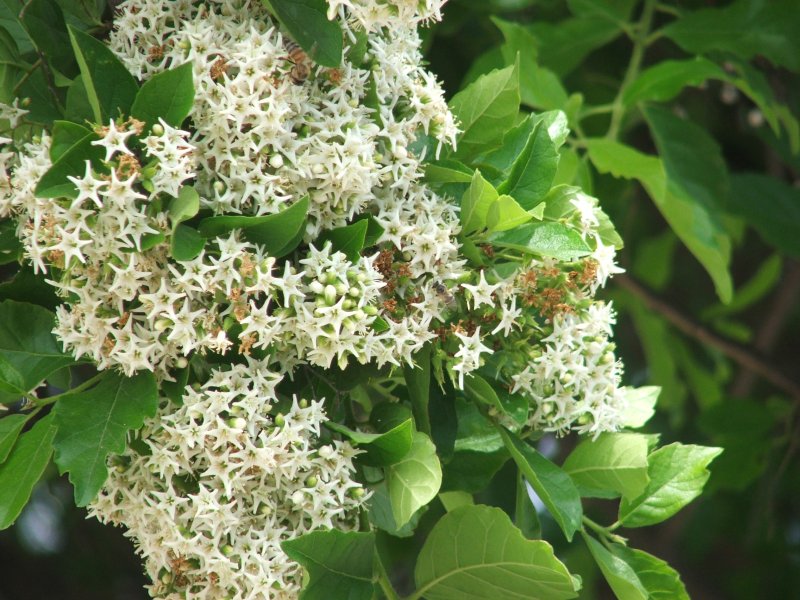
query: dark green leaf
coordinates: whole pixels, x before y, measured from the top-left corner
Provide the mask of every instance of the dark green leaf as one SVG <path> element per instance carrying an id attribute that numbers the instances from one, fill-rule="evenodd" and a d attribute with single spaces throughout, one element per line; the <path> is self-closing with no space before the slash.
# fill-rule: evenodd
<path id="1" fill-rule="evenodd" d="M 652 100 L 663 102 L 670 100 L 679 94 L 685 86 L 699 86 L 708 79 L 729 80 L 730 78 L 721 67 L 705 58 L 697 56 L 690 59 L 682 60 L 669 60 L 660 62 L 642 72 L 635 81 L 623 91 L 623 103 L 628 106 L 641 101 Z"/>
<path id="2" fill-rule="evenodd" d="M 28 419 L 30 415 L 20 414 L 13 414 L 0 418 L 0 463 L 4 462 L 8 456 L 16 441 L 18 436 Z"/>
<path id="3" fill-rule="evenodd" d="M 70 26 L 69 31 L 70 40 L 78 62 L 89 102 L 92 108 L 95 122 L 104 124 L 122 114 L 127 114 L 137 94 L 138 86 L 135 79 L 107 46 L 91 36 Z"/>
<path id="4" fill-rule="evenodd" d="M 774 64 L 795 71 L 800 70 L 800 45 L 797 33 L 800 29 L 800 14 L 795 0 L 738 0 L 728 6 L 698 10 L 686 14 L 663 29 L 662 32 L 689 53 L 702 54 L 714 51 L 730 52 L 744 59 L 750 59 L 758 55 L 764 56 Z"/>
<path id="5" fill-rule="evenodd" d="M 378 239 L 383 235 L 384 231 L 383 227 L 379 224 L 375 218 L 370 215 L 358 217 L 356 221 L 365 220 L 368 224 L 364 242 L 364 248 L 369 248 L 377 244 Z"/>
<path id="6" fill-rule="evenodd" d="M 328 20 L 327 15 L 328 6 L 326 0 L 266 0 L 265 3 L 270 6 L 281 23 L 289 32 L 300 47 L 308 53 L 309 57 L 321 65 L 334 68 L 339 66 L 342 60 L 343 44 L 343 34 L 337 22 Z"/>
<path id="7" fill-rule="evenodd" d="M 197 230 L 186 225 L 178 224 L 173 231 L 170 241 L 170 253 L 173 258 L 178 261 L 190 261 L 196 258 L 203 250 L 205 246 L 206 240 Z"/>
<path id="8" fill-rule="evenodd" d="M 415 366 L 403 365 L 403 372 L 406 385 L 413 410 L 415 423 L 421 432 L 431 435 L 431 427 L 429 413 L 431 374 L 431 344 L 428 343 L 414 355 Z"/>
<path id="9" fill-rule="evenodd" d="M 616 23 L 623 23 L 630 20 L 633 9 L 638 4 L 639 0 L 567 0 L 570 11 L 577 16 L 582 17 L 589 17 L 610 20 Z"/>
<path id="10" fill-rule="evenodd" d="M 538 41 L 538 62 L 562 78 L 574 70 L 592 51 L 603 46 L 617 37 L 622 30 L 616 21 L 599 19 L 592 16 L 587 18 L 568 18 L 555 23 L 540 21 L 535 22 L 527 28 Z"/>
<path id="11" fill-rule="evenodd" d="M 46 275 L 41 273 L 35 274 L 30 266 L 22 266 L 12 279 L 0 284 L 0 300 L 14 300 L 20 302 L 26 302 L 34 298 L 37 305 L 52 310 L 62 301 L 55 293 L 55 288 L 46 282 Z"/>
<path id="12" fill-rule="evenodd" d="M 84 177 L 86 172 L 86 161 L 91 161 L 93 165 L 99 164 L 106 155 L 101 147 L 90 143 L 98 138 L 94 133 L 87 135 L 77 142 L 59 158 L 41 178 L 36 186 L 35 193 L 37 197 L 46 198 L 57 198 L 62 197 L 75 198 L 77 194 L 77 187 L 66 177 Z"/>
<path id="13" fill-rule="evenodd" d="M 527 539 L 537 539 L 541 538 L 541 524 L 534 503 L 534 496 L 532 496 L 532 489 L 523 476 L 520 473 L 517 478 L 514 521 L 516 525 Z"/>
<path id="14" fill-rule="evenodd" d="M 63 13 L 60 7 L 52 0 L 33 0 L 25 3 L 24 9 L 19 12 L 22 24 L 36 47 L 58 71 L 69 77 L 73 77 L 77 72 L 73 58 L 65 49 L 69 47 L 69 38 Z"/>
<path id="15" fill-rule="evenodd" d="M 68 393 L 60 398 L 53 410 L 58 431 L 55 441 L 55 461 L 61 473 L 69 472 L 69 478 L 75 488 L 75 501 L 77 506 L 85 506 L 96 496 L 107 477 L 106 457 L 112 453 L 119 454 L 125 450 L 127 431 L 142 427 L 146 417 L 152 417 L 156 414 L 158 393 L 155 378 L 152 373 L 143 372 L 129 379 L 111 371 L 105 371 L 96 385 L 84 391 Z"/>
<path id="16" fill-rule="evenodd" d="M 53 448 L 52 444 L 56 431 L 52 413 L 38 421 L 31 430 L 22 434 L 5 462 L 0 465 L 0 529 L 5 529 L 14 523 L 30 497 L 33 488 L 43 473 L 49 461 Z"/>
<path id="17" fill-rule="evenodd" d="M 614 592 L 615 596 L 620 600 L 649 600 L 649 595 L 633 568 L 625 561 L 612 553 L 598 541 L 584 533 L 583 536 L 591 553 L 604 577 Z"/>
<path id="18" fill-rule="evenodd" d="M 518 112 L 520 99 L 519 92 L 519 73 L 517 65 L 512 65 L 501 70 L 497 70 L 481 77 L 465 89 L 454 96 L 450 102 L 450 107 L 458 121 L 462 132 L 458 140 L 458 148 L 454 155 L 458 158 L 469 158 L 499 145 L 502 140 L 504 132 L 513 126 Z"/>
<path id="19" fill-rule="evenodd" d="M 412 419 L 408 419 L 386 432 L 378 434 L 371 434 L 353 430 L 343 425 L 330 421 L 326 422 L 326 427 L 341 434 L 347 438 L 355 445 L 367 452 L 359 456 L 359 460 L 371 466 L 377 466 L 390 465 L 398 462 L 407 455 L 411 447 L 414 434 L 414 427 Z"/>
<path id="20" fill-rule="evenodd" d="M 582 525 L 582 508 L 579 494 L 569 475 L 515 435 L 500 426 L 499 430 L 505 445 L 520 470 L 560 527 L 569 542 Z"/>
<path id="21" fill-rule="evenodd" d="M 52 332 L 55 326 L 54 314 L 45 309 L 36 305 L 6 300 L 0 304 L 0 356 L 4 368 L 0 371 L 3 375 L 11 373 L 15 380 L 10 382 L 6 381 L 0 392 L 0 402 L 7 402 L 17 399 L 33 389 L 51 374 L 58 370 L 75 362 L 72 357 L 64 353 Z"/>
<path id="22" fill-rule="evenodd" d="M 561 260 L 573 260 L 590 254 L 591 250 L 577 231 L 561 223 L 551 222 L 529 223 L 505 232 L 490 235 L 488 241 L 493 245 L 510 248 L 544 257 L 551 257 Z"/>
<path id="23" fill-rule="evenodd" d="M 374 533 L 346 532 L 334 529 L 327 531 L 315 531 L 281 543 L 281 547 L 288 557 L 302 565 L 308 573 L 309 579 L 299 596 L 301 600 L 328 600 L 334 598 L 353 600 L 371 600 L 373 596 L 373 561 L 375 549 Z"/>
<path id="24" fill-rule="evenodd" d="M 319 236 L 317 244 L 322 245 L 329 240 L 332 244 L 333 250 L 344 253 L 351 262 L 356 262 L 360 256 L 360 252 L 364 247 L 369 224 L 368 220 L 362 219 L 350 225 L 326 231 Z"/>
<path id="25" fill-rule="evenodd" d="M 456 508 L 442 517 L 430 533 L 420 552 L 415 569 L 416 598 L 423 597 L 429 600 L 484 600 L 490 598 L 545 598 L 551 600 L 577 597 L 570 576 L 565 566 L 555 557 L 551 546 L 546 542 L 538 540 L 526 540 L 502 510 L 494 507 L 475 505 Z"/>
<path id="26" fill-rule="evenodd" d="M 17 223 L 13 220 L 10 219 L 0 222 L 0 264 L 18 263 L 23 255 L 23 246 L 17 234 Z"/>
<path id="27" fill-rule="evenodd" d="M 662 522 L 676 513 L 700 494 L 710 474 L 707 467 L 712 460 L 722 452 L 722 448 L 708 447 L 674 443 L 654 451 L 648 458 L 648 474 L 650 481 L 644 492 L 638 497 L 630 500 L 623 498 L 619 508 L 619 520 L 625 527 L 642 527 Z"/>
<path id="28" fill-rule="evenodd" d="M 502 446 L 499 450 L 489 453 L 485 452 L 457 451 L 453 453 L 451 458 L 447 464 L 444 473 L 442 491 L 451 491 L 458 490 L 473 493 L 479 493 L 486 489 L 496 474 L 505 464 L 509 457 L 508 452 Z"/>
<path id="29" fill-rule="evenodd" d="M 258 217 L 242 216 L 220 216 L 207 218 L 200 222 L 198 229 L 201 235 L 208 238 L 224 235 L 235 229 L 244 229 L 245 237 L 252 242 L 262 244 L 269 254 L 278 257 L 286 253 L 286 247 L 296 240 L 299 244 L 298 234 L 302 237 L 309 205 L 308 195 L 303 198 L 286 209 L 276 214 Z"/>
<path id="30" fill-rule="evenodd" d="M 401 528 L 409 521 L 417 510 L 430 502 L 439 491 L 442 480 L 442 471 L 436 452 L 435 446 L 424 433 L 415 432 L 411 448 L 402 460 L 386 468 L 386 481 L 392 506 L 392 511 L 396 525 Z"/>
<path id="31" fill-rule="evenodd" d="M 55 162 L 73 146 L 88 135 L 92 133 L 89 129 L 79 124 L 68 121 L 55 121 L 53 125 L 52 136 L 52 140 L 50 150 L 50 157 L 51 161 Z"/>
<path id="32" fill-rule="evenodd" d="M 82 75 L 78 75 L 67 89 L 66 98 L 66 104 L 64 114 L 64 118 L 74 122 L 90 122 L 94 120 L 94 115 L 84 83 Z"/>
<path id="33" fill-rule="evenodd" d="M 690 600 L 678 573 L 664 561 L 643 551 L 612 543 L 611 548 L 612 553 L 627 563 L 635 573 L 642 586 L 648 592 L 648 600 Z"/>
<path id="34" fill-rule="evenodd" d="M 497 191 L 501 194 L 510 194 L 526 210 L 533 208 L 550 190 L 558 167 L 559 155 L 556 147 L 543 123 L 536 123 L 522 151 L 512 165 L 508 179 L 498 186 Z"/>
<path id="35" fill-rule="evenodd" d="M 179 127 L 190 112 L 194 99 L 193 64 L 189 62 L 169 70 L 156 74 L 144 83 L 136 95 L 131 108 L 131 115 L 145 122 L 148 130 L 161 118 L 168 124 L 174 127 Z"/>

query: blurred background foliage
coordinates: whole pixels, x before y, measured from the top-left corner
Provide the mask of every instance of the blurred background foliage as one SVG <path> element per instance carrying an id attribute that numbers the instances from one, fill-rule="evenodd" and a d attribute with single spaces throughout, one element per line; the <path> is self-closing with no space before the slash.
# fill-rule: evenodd
<path id="1" fill-rule="evenodd" d="M 800 6 L 796 0 L 763 0 L 659 2 L 645 0 L 449 0 L 443 22 L 425 30 L 427 58 L 451 95 L 481 74 L 520 59 L 523 104 L 532 111 L 560 109 L 567 114 L 572 134 L 562 154 L 556 183 L 577 183 L 599 198 L 626 242 L 619 259 L 628 274 L 616 277 L 605 292 L 619 310 L 616 338 L 627 369 L 626 384 L 663 386 L 657 415 L 646 428 L 664 443 L 676 441 L 724 447 L 703 497 L 662 525 L 631 531 L 631 544 L 663 558 L 681 573 L 690 595 L 695 599 L 792 597 L 800 587 L 800 384 L 797 376 L 800 278 L 800 129 L 797 118 L 800 95 Z M 38 489 L 16 528 L 0 533 L 0 600 L 23 598 L 145 598 L 139 562 L 120 532 L 83 519 L 83 511 L 72 506 L 70 485 L 55 474 Z M 67 89 L 37 61 L 37 52 L 15 28 L 14 16 L 26 5 L 40 11 L 47 25 L 49 1 L 0 0 L 0 101 L 9 101 L 15 94 L 31 98 L 32 115 L 45 123 L 53 118 L 46 103 L 36 102 L 54 86 L 64 96 Z M 113 3 L 102 0 L 59 0 L 66 21 L 100 35 L 112 25 Z M 584 573 L 582 599 L 612 597 L 604 582 L 592 574 L 591 559 L 583 548 L 563 557 L 571 570 Z M 509 463 L 497 473 L 484 501 L 511 509 L 515 491 L 514 470 Z M 392 544 L 391 554 L 414 556 L 437 515 L 433 509 L 424 516 L 417 536 Z M 551 443 L 552 454 L 563 459 L 576 442 L 570 438 Z M 599 499 L 587 509 L 612 522 L 613 512 Z M 56 45 L 65 41 L 45 29 L 38 37 Z M 15 287 L 0 283 L 0 298 L 13 297 Z"/>

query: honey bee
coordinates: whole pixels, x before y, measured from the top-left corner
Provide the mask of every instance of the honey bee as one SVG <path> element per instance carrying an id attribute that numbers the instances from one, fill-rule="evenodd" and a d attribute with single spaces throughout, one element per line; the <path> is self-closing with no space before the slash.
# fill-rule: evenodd
<path id="1" fill-rule="evenodd" d="M 443 302 L 448 309 L 452 309 L 457 307 L 457 303 L 455 297 L 450 292 L 445 285 L 440 282 L 433 282 L 433 288 L 439 297 Z"/>
<path id="2" fill-rule="evenodd" d="M 306 81 L 310 75 L 312 63 L 310 59 L 303 49 L 299 45 L 292 41 L 287 41 L 286 46 L 288 54 L 288 59 L 293 65 L 289 72 L 289 76 L 296 85 L 299 85 Z"/>

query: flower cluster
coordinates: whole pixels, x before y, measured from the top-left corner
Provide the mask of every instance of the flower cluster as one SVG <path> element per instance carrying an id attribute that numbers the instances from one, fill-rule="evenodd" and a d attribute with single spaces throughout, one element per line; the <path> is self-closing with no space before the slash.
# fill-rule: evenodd
<path id="1" fill-rule="evenodd" d="M 102 521 L 125 526 L 145 560 L 146 569 L 153 582 L 149 591 L 156 597 L 210 599 L 296 598 L 303 578 L 300 567 L 286 558 L 279 543 L 318 528 L 352 528 L 354 511 L 365 498 L 364 489 L 352 480 L 354 450 L 345 442 L 320 443 L 320 428 L 325 420 L 321 402 L 280 398 L 275 389 L 282 377 L 267 364 L 250 360 L 248 364 L 214 372 L 208 382 L 197 389 L 187 388 L 179 407 L 165 399 L 157 416 L 146 423 L 139 443 L 131 444 L 124 454 L 114 457 L 111 473 L 99 497 L 90 505 L 90 513 Z"/>

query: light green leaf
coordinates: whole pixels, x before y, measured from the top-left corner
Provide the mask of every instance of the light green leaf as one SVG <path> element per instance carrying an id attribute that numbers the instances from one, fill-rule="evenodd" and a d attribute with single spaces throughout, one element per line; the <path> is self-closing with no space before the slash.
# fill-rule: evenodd
<path id="1" fill-rule="evenodd" d="M 131 378 L 126 378 L 112 371 L 105 371 L 96 385 L 84 391 L 64 394 L 56 404 L 53 412 L 58 431 L 55 441 L 55 461 L 61 474 L 69 472 L 69 478 L 75 488 L 75 501 L 77 506 L 85 506 L 97 495 L 107 476 L 106 457 L 112 453 L 119 454 L 125 450 L 127 431 L 142 427 L 145 418 L 155 416 L 158 396 L 156 381 L 152 373 L 143 372 Z"/>
<path id="2" fill-rule="evenodd" d="M 196 229 L 182 224 L 177 224 L 170 239 L 170 254 L 176 261 L 190 261 L 195 259 L 201 253 L 205 246 L 206 240 Z"/>
<path id="3" fill-rule="evenodd" d="M 469 187 L 462 197 L 460 215 L 462 227 L 462 233 L 467 234 L 485 228 L 489 208 L 497 199 L 499 195 L 493 186 L 483 178 L 479 170 L 475 170 Z"/>
<path id="4" fill-rule="evenodd" d="M 544 123 L 536 123 L 522 151 L 513 163 L 508 178 L 498 186 L 497 191 L 501 194 L 508 194 L 514 197 L 525 210 L 531 209 L 547 194 L 551 187 L 558 167 L 559 154 L 555 144 L 548 133 Z"/>
<path id="5" fill-rule="evenodd" d="M 646 438 L 642 435 L 630 433 L 603 433 L 596 439 L 585 439 L 570 453 L 562 467 L 571 477 L 575 483 L 588 490 L 613 491 L 622 496 L 632 498 L 642 493 L 648 484 L 648 446 Z"/>
<path id="6" fill-rule="evenodd" d="M 391 500 L 385 482 L 381 482 L 372 488 L 372 494 L 368 502 L 369 510 L 369 521 L 376 527 L 386 532 L 395 537 L 405 538 L 412 537 L 422 515 L 427 511 L 427 507 L 423 507 L 418 510 L 406 524 L 401 527 L 397 527 L 393 516 Z"/>
<path id="7" fill-rule="evenodd" d="M 450 512 L 463 506 L 471 506 L 475 504 L 472 494 L 462 491 L 451 491 L 449 492 L 442 492 L 439 494 L 439 498 L 446 511 Z"/>
<path id="8" fill-rule="evenodd" d="M 609 551 L 599 542 L 583 532 L 583 537 L 589 549 L 591 554 L 618 600 L 649 600 L 649 595 L 633 568 L 620 558 Z"/>
<path id="9" fill-rule="evenodd" d="M 430 183 L 470 183 L 473 175 L 473 170 L 458 161 L 451 159 L 446 159 L 426 164 L 425 169 L 425 179 Z"/>
<path id="10" fill-rule="evenodd" d="M 403 527 L 411 518 L 416 511 L 434 498 L 439 491 L 442 480 L 442 473 L 435 446 L 426 434 L 415 432 L 411 448 L 402 460 L 386 468 L 386 481 L 390 497 L 394 519 L 398 527 Z"/>
<path id="11" fill-rule="evenodd" d="M 343 435 L 355 445 L 366 451 L 365 455 L 360 455 L 359 459 L 370 465 L 390 465 L 398 462 L 409 453 L 414 435 L 413 421 L 409 419 L 404 421 L 383 433 L 373 434 L 356 431 L 338 423 L 331 421 L 325 423 L 326 427 Z"/>
<path id="12" fill-rule="evenodd" d="M 602 173 L 610 173 L 616 177 L 639 180 L 675 233 L 704 267 L 713 280 L 719 297 L 724 301 L 728 301 L 732 294 L 732 284 L 728 267 L 730 259 L 730 240 L 723 230 L 716 212 L 690 195 L 686 190 L 673 180 L 668 181 L 664 163 L 658 157 L 645 155 L 630 147 L 613 141 L 602 139 L 588 139 L 586 144 L 592 164 Z"/>
<path id="13" fill-rule="evenodd" d="M 544 504 L 569 541 L 580 528 L 583 514 L 580 496 L 569 475 L 515 435 L 501 427 L 499 430 L 506 448 L 509 452 L 520 470 Z"/>
<path id="14" fill-rule="evenodd" d="M 444 515 L 430 533 L 420 552 L 415 570 L 417 592 L 411 596 L 412 600 L 423 598 L 430 600 L 484 600 L 488 598 L 544 598 L 555 600 L 577 597 L 571 579 L 565 566 L 554 556 L 552 548 L 546 541 L 526 540 L 504 512 L 498 508 L 478 505 L 459 507 Z"/>
<path id="15" fill-rule="evenodd" d="M 679 573 L 664 561 L 643 551 L 612 543 L 611 548 L 612 553 L 627 563 L 635 573 L 641 584 L 648 594 L 648 600 L 689 600 L 689 596 L 681 579 Z"/>
<path id="16" fill-rule="evenodd" d="M 187 185 L 183 185 L 180 190 L 178 196 L 169 202 L 168 213 L 174 229 L 180 223 L 196 216 L 200 207 L 200 197 L 194 187 Z"/>
<path id="17" fill-rule="evenodd" d="M 343 49 L 343 34 L 338 22 L 328 20 L 327 15 L 328 6 L 326 0 L 264 0 L 265 4 L 272 9 L 277 18 L 291 35 L 299 46 L 304 50 L 313 61 L 323 66 L 335 68 L 341 64 Z"/>
<path id="18" fill-rule="evenodd" d="M 513 395 L 504 390 L 497 390 L 485 379 L 475 373 L 471 373 L 465 379 L 464 391 L 467 398 L 479 404 L 483 404 L 509 416 L 517 423 L 517 428 L 527 422 L 528 410 L 528 402 L 523 395 Z M 488 431 L 494 433 L 491 428 L 487 428 Z"/>
<path id="19" fill-rule="evenodd" d="M 519 73 L 517 64 L 502 69 L 493 71 L 480 77 L 473 83 L 453 97 L 450 102 L 451 111 L 458 120 L 462 132 L 457 142 L 456 158 L 469 158 L 499 145 L 502 140 L 504 132 L 513 126 L 519 109 Z"/>
<path id="20" fill-rule="evenodd" d="M 10 300 L 0 302 L 0 383 L 0 403 L 14 401 L 34 389 L 50 375 L 67 366 L 75 364 L 73 357 L 64 353 L 52 332 L 55 326 L 55 317 L 51 312 L 39 306 Z"/>
<path id="21" fill-rule="evenodd" d="M 553 222 L 544 222 L 540 223 L 528 223 L 506 232 L 491 234 L 487 240 L 493 245 L 510 248 L 543 257 L 551 257 L 566 261 L 573 260 L 590 254 L 591 250 L 577 231 L 561 223 Z"/>
<path id="22" fill-rule="evenodd" d="M 747 60 L 759 55 L 764 56 L 774 64 L 795 71 L 800 70 L 800 45 L 797 33 L 800 29 L 800 14 L 795 0 L 739 0 L 721 8 L 710 8 L 690 12 L 665 27 L 662 32 L 687 52 L 695 54 L 703 54 L 715 51 L 729 52 Z"/>
<path id="23" fill-rule="evenodd" d="M 648 458 L 648 474 L 650 481 L 644 492 L 636 498 L 630 499 L 623 498 L 619 508 L 619 520 L 625 527 L 642 527 L 662 522 L 673 515 L 699 495 L 710 475 L 707 467 L 712 460 L 722 452 L 722 448 L 685 445 L 674 443 L 654 451 Z"/>
<path id="24" fill-rule="evenodd" d="M 731 79 L 720 66 L 701 56 L 696 56 L 690 59 L 682 60 L 668 60 L 660 62 L 642 72 L 636 80 L 623 91 L 623 103 L 627 106 L 643 101 L 652 100 L 660 102 L 666 102 L 678 95 L 685 86 L 699 86 L 707 80 L 714 79 L 726 81 Z"/>
<path id="25" fill-rule="evenodd" d="M 288 557 L 302 565 L 308 573 L 309 579 L 299 596 L 301 600 L 329 600 L 333 598 L 340 598 L 350 600 L 371 600 L 374 594 L 373 583 L 373 561 L 375 549 L 374 533 L 346 532 L 335 529 L 327 531 L 315 531 L 281 543 L 281 547 Z"/>
<path id="26" fill-rule="evenodd" d="M 194 99 L 195 92 L 193 78 L 193 64 L 189 62 L 174 68 L 155 74 L 144 83 L 136 96 L 131 109 L 131 115 L 146 123 L 147 130 L 157 123 L 160 118 L 173 127 L 179 127 L 190 112 Z"/>
<path id="27" fill-rule="evenodd" d="M 327 241 L 331 241 L 333 250 L 344 253 L 350 261 L 356 262 L 360 256 L 360 252 L 364 248 L 369 222 L 368 220 L 365 219 L 354 222 L 353 224 L 326 231 L 321 234 L 318 239 L 318 244 L 322 245 Z"/>
<path id="28" fill-rule="evenodd" d="M 111 119 L 128 112 L 137 94 L 138 86 L 134 78 L 116 56 L 104 43 L 77 29 L 69 27 L 70 40 L 77 59 L 95 122 L 99 124 L 106 124 Z"/>
<path id="29" fill-rule="evenodd" d="M 42 475 L 53 451 L 52 442 L 57 430 L 51 413 L 40 420 L 28 431 L 22 434 L 5 462 L 0 465 L 0 529 L 5 529 L 14 523 L 30 497 L 33 487 Z"/>
<path id="30" fill-rule="evenodd" d="M 14 445 L 22 429 L 31 415 L 22 414 L 13 414 L 0 418 L 0 463 L 5 461 Z"/>
<path id="31" fill-rule="evenodd" d="M 639 388 L 624 387 L 623 391 L 625 395 L 627 406 L 623 412 L 621 424 L 625 427 L 636 428 L 642 427 L 655 413 L 655 405 L 662 388 L 658 386 L 644 386 Z"/>

